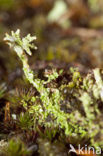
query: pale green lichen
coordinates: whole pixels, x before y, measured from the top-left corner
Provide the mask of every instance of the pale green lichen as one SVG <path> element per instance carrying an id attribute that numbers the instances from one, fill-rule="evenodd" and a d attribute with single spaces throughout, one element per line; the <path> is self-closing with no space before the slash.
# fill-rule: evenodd
<path id="1" fill-rule="evenodd" d="M 100 69 L 98 68 L 94 70 L 94 75 L 96 82 L 98 90 L 100 96 L 102 101 L 103 101 L 103 83 L 100 73 Z"/>
<path id="2" fill-rule="evenodd" d="M 80 98 L 81 102 L 82 101 L 86 114 L 87 118 L 90 119 L 95 119 L 93 109 L 92 111 L 91 104 L 93 104 L 92 98 L 89 96 L 87 92 L 84 92 L 82 96 Z"/>
<path id="3" fill-rule="evenodd" d="M 63 129 L 65 129 L 65 134 L 68 135 L 72 135 L 72 132 L 73 128 L 72 123 L 71 123 L 67 121 L 68 117 L 69 116 L 62 111 L 60 109 L 59 102 L 60 104 L 61 95 L 58 89 L 54 89 L 52 93 L 52 95 L 50 98 L 50 94 L 51 92 L 49 88 L 45 88 L 44 85 L 44 81 L 39 79 L 35 79 L 33 72 L 30 68 L 28 64 L 28 60 L 26 55 L 25 52 L 25 50 L 27 54 L 31 55 L 30 47 L 31 48 L 35 49 L 35 46 L 32 45 L 34 44 L 29 44 L 36 38 L 34 37 L 29 36 L 31 35 L 26 35 L 28 36 L 22 39 L 20 37 L 20 30 L 18 30 L 14 33 L 12 30 L 11 36 L 7 34 L 6 33 L 6 37 L 3 39 L 8 43 L 11 48 L 12 46 L 19 57 L 23 64 L 23 70 L 25 75 L 27 79 L 37 90 L 40 94 L 40 99 L 42 102 L 45 109 L 45 111 L 41 110 L 44 109 L 39 107 L 41 106 L 33 106 L 34 111 L 36 114 L 38 119 L 40 114 L 41 118 L 42 116 L 41 120 L 38 120 L 38 121 L 41 125 L 43 122 L 46 127 L 50 126 L 50 124 L 46 122 L 45 122 L 49 114 L 52 114 L 55 125 Z M 58 77 L 58 73 L 55 71 L 54 70 L 53 74 L 48 77 L 48 81 L 46 82 L 50 82 L 50 80 L 52 80 Z"/>
<path id="4" fill-rule="evenodd" d="M 59 74 L 57 74 L 59 73 L 55 70 L 54 69 L 50 75 L 49 74 L 45 75 L 48 79 L 47 81 L 42 80 L 38 78 L 36 78 L 35 74 L 30 68 L 28 64 L 28 60 L 27 56 L 25 52 L 30 55 L 31 55 L 30 47 L 31 48 L 35 49 L 35 47 L 31 43 L 36 38 L 29 35 L 21 40 L 20 36 L 20 32 L 18 29 L 16 33 L 12 32 L 11 36 L 10 37 L 7 33 L 5 38 L 4 38 L 10 46 L 14 48 L 14 50 L 17 54 L 22 62 L 23 66 L 23 70 L 27 80 L 36 88 L 40 95 L 40 96 L 31 97 L 31 103 L 33 103 L 29 106 L 28 107 L 28 103 L 23 100 L 22 101 L 24 107 L 29 113 L 33 115 L 34 122 L 35 124 L 35 128 L 37 123 L 42 126 L 46 128 L 50 128 L 52 127 L 59 130 L 62 129 L 65 131 L 66 136 L 78 136 L 79 139 L 85 137 L 89 138 L 92 145 L 95 145 L 95 143 L 101 146 L 103 145 L 103 141 L 101 139 L 103 136 L 102 130 L 100 129 L 103 129 L 102 114 L 101 110 L 99 108 L 99 104 L 102 103 L 103 97 L 103 82 L 101 74 L 100 69 L 94 69 L 92 73 L 87 74 L 87 76 L 81 76 L 80 72 L 77 70 L 73 68 L 70 69 L 70 73 L 71 81 L 68 82 L 68 84 L 64 84 L 62 85 L 58 88 L 54 87 L 55 88 L 49 88 L 47 84 L 59 77 L 59 76 L 62 72 L 61 70 Z M 69 113 L 65 112 L 62 108 L 62 105 L 64 106 L 65 100 L 66 102 L 65 107 L 67 112 L 67 106 L 70 108 Z M 99 135 L 101 136 L 99 140 L 100 141 L 95 141 L 95 137 L 98 135 Z M 64 95 L 62 92 L 66 87 L 67 91 L 67 95 Z M 68 103 L 67 101 L 66 99 L 68 99 Z"/>

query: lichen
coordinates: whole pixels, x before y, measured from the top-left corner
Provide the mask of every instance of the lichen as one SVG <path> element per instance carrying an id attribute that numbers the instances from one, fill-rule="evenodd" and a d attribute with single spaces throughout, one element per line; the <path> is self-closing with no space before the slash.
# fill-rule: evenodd
<path id="1" fill-rule="evenodd" d="M 99 109 L 100 105 L 103 101 L 103 85 L 102 74 L 101 70 L 97 68 L 93 70 L 85 76 L 81 75 L 79 71 L 77 69 L 71 68 L 69 73 L 71 78 L 72 79 L 68 80 L 68 84 L 62 84 L 58 87 L 51 88 L 46 84 L 50 83 L 58 78 L 63 72 L 64 71 L 57 72 L 54 68 L 52 72 L 52 73 L 46 75 L 46 76 L 48 80 L 47 81 L 43 80 L 40 79 L 35 76 L 35 72 L 33 72 L 30 68 L 28 64 L 28 59 L 26 53 L 30 55 L 32 54 L 30 48 L 36 49 L 35 48 L 35 46 L 30 42 L 34 41 L 35 37 L 32 37 L 29 35 L 21 40 L 20 35 L 20 30 L 15 31 L 17 32 L 12 32 L 11 36 L 7 34 L 5 38 L 4 39 L 14 50 L 20 59 L 23 65 L 23 70 L 26 78 L 33 86 L 38 91 L 39 95 L 34 96 L 30 99 L 32 104 L 27 107 L 28 103 L 25 103 L 25 101 L 22 101 L 25 109 L 28 113 L 32 114 L 34 121 L 34 127 L 37 127 L 38 125 L 43 126 L 48 129 L 52 127 L 60 132 L 61 132 L 62 129 L 65 133 L 66 137 L 75 136 L 77 136 L 82 139 L 86 137 L 90 139 L 90 143 L 94 146 L 100 145 L 101 146 L 103 145 L 102 136 L 103 138 L 103 133 L 102 110 Z M 99 140 L 95 138 L 98 134 L 100 136 Z M 63 91 L 66 87 L 66 94 L 63 93 Z"/>

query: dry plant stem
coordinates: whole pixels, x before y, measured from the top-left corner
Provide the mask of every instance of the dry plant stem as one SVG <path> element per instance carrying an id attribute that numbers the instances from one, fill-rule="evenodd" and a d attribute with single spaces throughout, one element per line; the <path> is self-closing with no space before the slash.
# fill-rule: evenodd
<path id="1" fill-rule="evenodd" d="M 8 102 L 6 102 L 5 111 L 5 120 L 4 118 L 5 123 L 11 122 L 10 121 L 10 103 Z"/>

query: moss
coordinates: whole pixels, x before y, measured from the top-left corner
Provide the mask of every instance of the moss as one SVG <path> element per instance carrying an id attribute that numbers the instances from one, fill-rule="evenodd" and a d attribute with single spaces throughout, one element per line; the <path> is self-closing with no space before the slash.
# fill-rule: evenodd
<path id="1" fill-rule="evenodd" d="M 9 156 L 15 156 L 13 155 L 18 156 L 24 156 L 22 155 L 29 156 L 30 154 L 30 153 L 27 149 L 23 142 L 22 142 L 19 140 L 10 140 L 8 146 L 6 155 L 7 154 Z"/>

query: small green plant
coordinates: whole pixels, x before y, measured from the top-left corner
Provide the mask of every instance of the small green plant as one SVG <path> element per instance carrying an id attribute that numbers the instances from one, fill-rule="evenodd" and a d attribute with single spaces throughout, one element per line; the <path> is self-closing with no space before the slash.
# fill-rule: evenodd
<path id="1" fill-rule="evenodd" d="M 22 109 L 22 105 L 24 107 L 23 109 L 24 110 L 25 107 L 25 110 L 27 110 L 29 105 L 31 105 L 33 102 L 33 98 L 36 98 L 34 97 L 35 91 L 32 87 L 28 86 L 30 87 L 21 86 L 23 87 L 17 88 L 13 91 L 13 92 L 9 94 L 8 100 L 9 100 L 12 106 L 12 108 L 15 108 L 16 110 L 16 106 L 18 109 L 18 102 L 19 104 L 19 105 Z"/>
<path id="2" fill-rule="evenodd" d="M 24 130 L 28 130 L 32 129 L 33 124 L 33 120 L 31 118 L 29 113 L 27 112 L 25 113 L 21 113 L 20 115 L 18 124 L 21 129 Z"/>
<path id="3" fill-rule="evenodd" d="M 19 138 L 17 141 L 17 137 L 15 141 L 15 139 L 10 140 L 8 144 L 7 152 L 7 156 L 29 156 L 30 154 L 30 153 L 25 146 L 24 143 L 19 140 Z"/>

